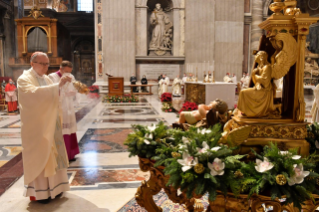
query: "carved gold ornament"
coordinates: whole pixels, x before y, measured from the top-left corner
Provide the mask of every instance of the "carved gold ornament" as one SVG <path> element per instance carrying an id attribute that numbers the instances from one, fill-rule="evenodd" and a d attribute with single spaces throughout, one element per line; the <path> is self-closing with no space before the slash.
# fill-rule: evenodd
<path id="1" fill-rule="evenodd" d="M 205 170 L 205 166 L 204 168 L 203 164 L 199 163 L 195 165 L 194 169 L 197 174 L 200 174 L 204 172 Z"/>
<path id="2" fill-rule="evenodd" d="M 235 178 L 239 178 L 240 179 L 244 177 L 243 173 L 239 170 L 237 170 L 234 174 Z"/>
<path id="3" fill-rule="evenodd" d="M 265 127 L 264 134 L 265 132 L 266 136 L 270 137 L 274 134 L 274 130 L 275 131 L 273 127 L 269 126 L 266 126 L 268 127 Z"/>
<path id="4" fill-rule="evenodd" d="M 40 11 L 40 9 L 36 4 L 33 8 L 32 6 L 30 13 L 29 11 L 30 15 L 28 17 L 32 16 L 34 19 L 38 19 L 40 17 L 44 17 L 44 15 L 42 15 L 42 11 Z"/>
<path id="5" fill-rule="evenodd" d="M 282 138 L 287 138 L 289 135 L 290 134 L 289 129 L 288 127 L 280 127 L 279 130 L 279 132 Z"/>
<path id="6" fill-rule="evenodd" d="M 294 139 L 305 139 L 307 135 L 307 131 L 305 126 L 288 126 L 283 125 L 271 126 L 257 125 L 253 125 L 249 137 L 254 138 L 275 138 Z"/>
<path id="7" fill-rule="evenodd" d="M 276 178 L 276 183 L 279 185 L 285 185 L 287 182 L 287 180 L 285 176 L 281 174 L 279 175 L 277 175 Z"/>
<path id="8" fill-rule="evenodd" d="M 181 156 L 181 154 L 176 152 L 172 152 L 171 154 L 173 158 L 180 158 Z"/>
<path id="9" fill-rule="evenodd" d="M 305 130 L 301 128 L 297 128 L 294 130 L 294 134 L 295 138 L 300 139 L 305 138 L 306 134 L 307 134 Z"/>

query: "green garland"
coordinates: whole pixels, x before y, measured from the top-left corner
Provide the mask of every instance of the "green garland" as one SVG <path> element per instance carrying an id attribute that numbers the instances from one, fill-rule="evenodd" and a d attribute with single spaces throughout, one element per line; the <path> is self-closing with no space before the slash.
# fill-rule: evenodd
<path id="1" fill-rule="evenodd" d="M 212 129 L 199 129 L 192 126 L 188 131 L 184 131 L 173 129 L 169 129 L 162 122 L 155 126 L 133 125 L 134 132 L 130 134 L 125 142 L 130 152 L 130 156 L 138 155 L 140 157 L 156 160 L 155 167 L 165 165 L 164 173 L 170 176 L 167 186 L 173 186 L 180 189 L 186 193 L 188 198 L 192 198 L 193 194 L 200 195 L 208 193 L 210 201 L 214 201 L 218 191 L 223 192 L 226 196 L 229 191 L 233 192 L 237 197 L 240 194 L 248 194 L 249 197 L 254 194 L 260 194 L 269 196 L 273 199 L 285 197 L 286 199 L 285 204 L 293 203 L 295 207 L 301 208 L 301 203 L 308 199 L 312 198 L 311 194 L 319 194 L 319 192 L 316 187 L 316 182 L 319 176 L 315 171 L 317 162 L 319 161 L 318 157 L 314 154 L 306 158 L 302 158 L 297 154 L 297 150 L 280 151 L 276 144 L 272 144 L 264 147 L 264 151 L 260 154 L 254 153 L 258 159 L 254 162 L 247 163 L 243 161 L 246 155 L 233 155 L 233 148 L 218 143 L 221 137 L 222 128 L 220 124 L 216 124 Z"/>

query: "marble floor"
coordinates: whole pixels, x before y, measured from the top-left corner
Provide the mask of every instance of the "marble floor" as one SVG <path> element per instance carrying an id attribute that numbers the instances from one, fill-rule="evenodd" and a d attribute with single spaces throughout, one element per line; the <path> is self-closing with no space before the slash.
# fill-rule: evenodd
<path id="1" fill-rule="evenodd" d="M 148 179 L 149 174 L 140 171 L 138 165 L 138 161 L 136 157 L 129 158 L 126 146 L 122 144 L 131 131 L 131 124 L 144 124 L 149 125 L 162 121 L 168 124 L 175 122 L 177 118 L 176 113 L 163 113 L 161 110 L 161 103 L 155 94 L 154 96 L 141 96 L 142 101 L 138 103 L 103 103 L 98 100 L 82 98 L 76 108 L 76 114 L 78 125 L 77 136 L 79 140 L 80 154 L 76 156 L 76 161 L 71 162 L 68 170 L 69 182 L 71 186 L 71 190 L 64 193 L 62 197 L 52 200 L 51 204 L 44 205 L 34 202 L 30 202 L 28 198 L 23 197 L 23 170 L 21 152 L 20 115 L 4 115 L 0 113 L 0 212 L 21 212 L 25 211 L 32 212 L 48 211 L 67 212 L 97 212 L 101 211 L 106 212 L 116 212 L 126 203 L 134 197 L 136 190 L 140 185 L 142 180 Z M 309 113 L 313 99 L 313 95 L 307 95 L 305 98 L 307 105 L 307 120 L 310 121 L 311 117 Z"/>

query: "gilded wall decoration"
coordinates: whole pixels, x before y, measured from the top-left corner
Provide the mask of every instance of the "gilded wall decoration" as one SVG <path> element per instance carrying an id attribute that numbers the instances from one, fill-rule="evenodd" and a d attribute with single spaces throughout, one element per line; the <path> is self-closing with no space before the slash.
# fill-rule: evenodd
<path id="1" fill-rule="evenodd" d="M 33 6 L 33 0 L 24 0 L 24 6 Z"/>

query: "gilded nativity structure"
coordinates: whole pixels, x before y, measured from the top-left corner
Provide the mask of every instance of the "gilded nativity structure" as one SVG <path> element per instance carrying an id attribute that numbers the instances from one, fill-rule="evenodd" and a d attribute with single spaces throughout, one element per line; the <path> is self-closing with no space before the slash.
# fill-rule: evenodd
<path id="1" fill-rule="evenodd" d="M 191 211 L 195 212 L 272 211 L 280 212 L 319 211 L 319 76 L 319 0 L 0 0 L 0 212 L 26 211 L 133 212 Z"/>

